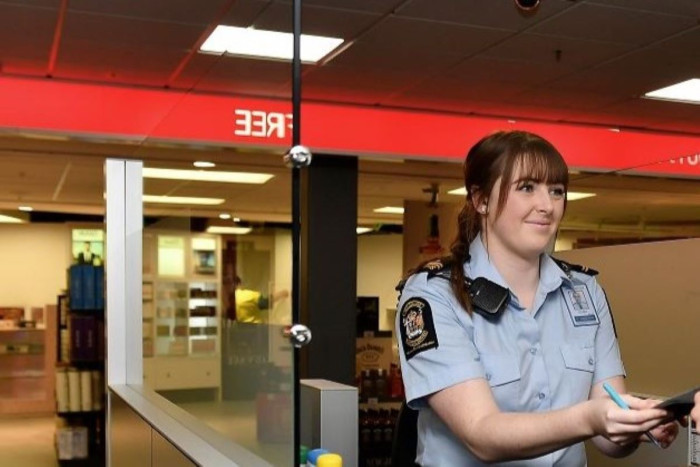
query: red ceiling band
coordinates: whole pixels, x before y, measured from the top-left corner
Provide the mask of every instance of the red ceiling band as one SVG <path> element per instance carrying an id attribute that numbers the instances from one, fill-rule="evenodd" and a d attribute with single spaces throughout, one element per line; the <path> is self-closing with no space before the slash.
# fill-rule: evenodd
<path id="1" fill-rule="evenodd" d="M 696 178 L 700 176 L 700 137 L 636 131 L 612 131 L 605 128 L 576 125 L 523 121 L 512 123 L 501 119 L 343 105 L 303 103 L 304 124 L 301 141 L 315 152 L 446 160 L 461 160 L 469 147 L 482 136 L 499 129 L 518 129 L 532 131 L 550 140 L 562 152 L 571 168 L 600 171 L 627 169 L 642 174 L 655 174 Z M 287 149 L 291 141 L 291 102 L 124 87 L 69 83 L 43 79 L 4 78 L 0 79 L 0 126 L 13 129 L 65 132 L 69 134 L 123 136 L 131 138 L 238 145 Z"/>

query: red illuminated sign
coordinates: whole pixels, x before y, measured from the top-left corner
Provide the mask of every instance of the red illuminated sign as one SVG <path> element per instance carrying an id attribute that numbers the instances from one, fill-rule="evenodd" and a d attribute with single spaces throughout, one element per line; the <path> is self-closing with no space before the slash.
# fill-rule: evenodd
<path id="1" fill-rule="evenodd" d="M 302 105 L 302 142 L 317 153 L 338 153 L 355 155 L 450 160 L 461 160 L 469 147 L 486 134 L 503 129 L 520 129 L 534 132 L 550 140 L 562 153 L 572 168 L 600 171 L 626 169 L 637 173 L 692 177 L 700 177 L 700 138 L 662 133 L 626 131 L 616 132 L 597 127 L 523 121 L 513 123 L 500 119 L 307 102 Z M 7 128 L 43 130 L 80 134 L 123 136 L 130 138 L 237 145 L 287 149 L 291 143 L 291 105 L 289 101 L 252 99 L 161 90 L 69 83 L 43 79 L 36 80 L 2 77 L 0 81 L 0 126 Z"/>

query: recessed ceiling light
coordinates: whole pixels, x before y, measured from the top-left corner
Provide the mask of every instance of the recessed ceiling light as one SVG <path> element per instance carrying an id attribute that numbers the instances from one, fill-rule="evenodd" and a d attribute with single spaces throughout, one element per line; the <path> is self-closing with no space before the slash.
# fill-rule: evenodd
<path id="1" fill-rule="evenodd" d="M 358 227 L 360 226 L 356 227 L 356 233 L 358 234 L 362 234 L 367 233 L 373 230 L 372 228 L 366 227 Z"/>
<path id="2" fill-rule="evenodd" d="M 224 226 L 211 226 L 206 229 L 207 233 L 218 234 L 234 234 L 241 235 L 250 233 L 253 229 L 250 227 Z"/>
<path id="3" fill-rule="evenodd" d="M 666 100 L 685 103 L 700 104 L 700 78 L 694 78 L 666 87 L 646 93 L 644 97 L 652 99 Z"/>
<path id="4" fill-rule="evenodd" d="M 29 212 L 33 211 L 33 208 L 30 206 L 20 206 L 17 208 L 21 211 L 25 212 Z"/>
<path id="5" fill-rule="evenodd" d="M 573 201 L 577 200 L 592 197 L 597 195 L 594 193 L 590 193 L 569 191 L 567 194 L 567 201 Z M 463 187 L 459 188 L 448 191 L 448 194 L 454 195 L 465 196 L 466 194 L 466 189 Z"/>
<path id="6" fill-rule="evenodd" d="M 460 188 L 459 188 L 448 191 L 448 194 L 454 195 L 458 195 L 465 196 L 466 194 L 466 188 L 462 187 Z"/>
<path id="7" fill-rule="evenodd" d="M 374 209 L 374 212 L 380 213 L 391 214 L 403 214 L 404 212 L 404 208 L 402 207 L 386 206 L 385 207 Z"/>
<path id="8" fill-rule="evenodd" d="M 289 33 L 257 29 L 218 25 L 200 48 L 200 52 L 221 54 L 225 53 L 242 56 L 273 59 L 292 60 L 293 56 L 293 35 Z M 317 36 L 302 34 L 300 40 L 300 58 L 302 62 L 315 63 L 335 49 L 344 41 L 340 38 Z"/>
<path id="9" fill-rule="evenodd" d="M 7 211 L 2 211 L 0 214 L 0 223 L 17 223 L 15 224 L 23 223 L 27 223 L 29 219 L 28 215 L 20 212 L 14 211 L 9 212 Z"/>
<path id="10" fill-rule="evenodd" d="M 594 193 L 578 192 L 567 192 L 567 200 L 569 201 L 573 201 L 581 199 L 583 199 L 596 196 L 596 194 Z"/>
<path id="11" fill-rule="evenodd" d="M 213 162 L 207 161 L 197 161 L 193 162 L 194 167 L 203 168 L 212 168 L 216 166 L 217 165 Z"/>
<path id="12" fill-rule="evenodd" d="M 148 203 L 180 204 L 205 205 L 217 205 L 225 203 L 225 199 L 216 198 L 194 197 L 165 196 L 149 195 L 143 195 L 143 202 Z"/>
<path id="13" fill-rule="evenodd" d="M 231 219 L 231 214 L 225 213 L 221 213 L 220 215 L 219 213 L 219 218 L 222 219 L 226 220 L 227 219 Z"/>
<path id="14" fill-rule="evenodd" d="M 270 174 L 241 172 L 208 171 L 194 170 L 186 170 L 155 168 L 143 168 L 143 178 L 171 179 L 178 180 L 200 181 L 230 183 L 259 184 L 265 183 L 274 176 Z"/>

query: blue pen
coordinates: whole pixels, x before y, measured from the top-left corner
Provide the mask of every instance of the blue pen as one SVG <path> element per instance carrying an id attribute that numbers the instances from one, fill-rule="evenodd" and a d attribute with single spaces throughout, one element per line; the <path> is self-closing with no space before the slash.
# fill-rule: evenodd
<path id="1" fill-rule="evenodd" d="M 608 393 L 612 400 L 620 407 L 629 411 L 630 407 L 628 405 L 615 390 L 615 389 L 606 382 L 603 385 L 604 390 Z M 648 431 L 645 432 L 646 437 L 658 447 L 662 448 L 660 442 Z"/>

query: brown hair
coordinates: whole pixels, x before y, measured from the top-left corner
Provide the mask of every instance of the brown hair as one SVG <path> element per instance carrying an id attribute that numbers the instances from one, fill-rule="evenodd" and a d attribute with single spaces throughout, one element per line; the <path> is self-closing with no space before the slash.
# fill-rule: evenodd
<path id="1" fill-rule="evenodd" d="M 442 259 L 444 263 L 451 270 L 450 280 L 452 292 L 464 309 L 471 313 L 472 309 L 468 292 L 465 287 L 464 263 L 469 260 L 469 246 L 481 231 L 481 216 L 474 207 L 473 196 L 478 195 L 481 199 L 488 200 L 500 176 L 498 204 L 495 213 L 496 218 L 500 215 L 506 204 L 511 183 L 518 168 L 523 167 L 523 177 L 539 183 L 562 184 L 568 189 L 568 168 L 563 158 L 553 145 L 540 136 L 525 131 L 499 131 L 483 138 L 470 149 L 463 164 L 464 184 L 467 191 L 465 203 L 457 218 L 458 226 L 457 236 L 450 248 L 450 255 Z"/>

